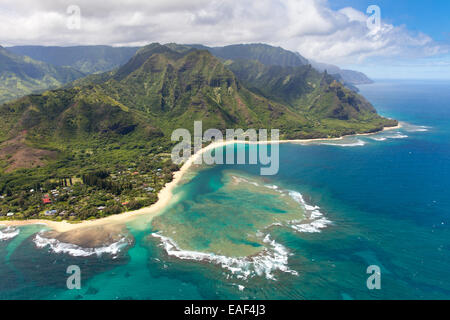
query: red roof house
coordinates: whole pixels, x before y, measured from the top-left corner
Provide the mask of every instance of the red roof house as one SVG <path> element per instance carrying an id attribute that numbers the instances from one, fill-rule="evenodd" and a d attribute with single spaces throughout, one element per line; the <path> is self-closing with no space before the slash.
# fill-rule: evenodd
<path id="1" fill-rule="evenodd" d="M 49 196 L 50 195 L 45 195 L 44 198 L 42 198 L 43 203 L 46 204 L 51 204 L 52 202 L 52 201 Z"/>

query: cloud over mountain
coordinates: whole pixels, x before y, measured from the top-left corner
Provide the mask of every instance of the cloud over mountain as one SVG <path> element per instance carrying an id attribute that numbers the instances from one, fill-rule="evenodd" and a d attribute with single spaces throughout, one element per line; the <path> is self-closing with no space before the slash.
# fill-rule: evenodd
<path id="1" fill-rule="evenodd" d="M 367 15 L 350 7 L 336 11 L 329 8 L 326 0 L 232 0 L 228 1 L 218 0 L 154 0 L 150 1 L 132 0 L 126 2 L 115 0 L 96 2 L 88 0 L 78 0 L 77 4 L 81 10 L 81 27 L 78 31 L 67 28 L 68 17 L 67 8 L 73 4 L 73 0 L 3 0 L 0 9 L 0 37 L 5 45 L 35 44 L 58 45 L 88 44 L 141 45 L 156 41 L 162 42 L 199 43 L 210 45 L 225 45 L 235 43 L 263 42 L 282 46 L 288 49 L 301 52 L 306 57 L 331 63 L 345 64 L 361 62 L 370 57 L 425 57 L 447 52 L 448 48 L 441 45 L 425 34 L 410 32 L 406 26 L 396 26 L 382 21 L 380 31 L 372 34 L 366 25 Z"/>

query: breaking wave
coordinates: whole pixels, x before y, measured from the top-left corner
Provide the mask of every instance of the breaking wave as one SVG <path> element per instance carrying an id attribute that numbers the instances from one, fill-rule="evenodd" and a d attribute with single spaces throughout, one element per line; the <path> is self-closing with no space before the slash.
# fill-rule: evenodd
<path id="1" fill-rule="evenodd" d="M 298 276 L 297 271 L 290 269 L 288 265 L 288 259 L 291 254 L 286 247 L 272 239 L 269 232 L 272 227 L 281 227 L 288 228 L 296 232 L 307 233 L 317 233 L 333 223 L 325 217 L 318 206 L 311 205 L 306 202 L 300 192 L 285 189 L 279 186 L 272 184 L 264 184 L 263 186 L 279 193 L 284 196 L 289 196 L 302 208 L 305 215 L 296 220 L 292 220 L 284 222 L 275 222 L 265 227 L 255 235 L 261 239 L 265 248 L 259 253 L 251 256 L 241 257 L 231 257 L 212 253 L 181 249 L 173 239 L 166 236 L 159 232 L 152 233 L 151 236 L 159 240 L 159 246 L 162 247 L 167 255 L 178 259 L 205 262 L 217 265 L 228 271 L 227 279 L 232 278 L 243 280 L 258 276 L 271 280 L 276 280 L 275 276 L 275 272 L 283 272 Z"/>
<path id="2" fill-rule="evenodd" d="M 332 146 L 345 147 L 352 147 L 365 146 L 366 144 L 367 143 L 362 140 L 358 139 L 355 142 L 351 143 L 335 143 L 323 142 L 319 144 Z"/>
<path id="3" fill-rule="evenodd" d="M 61 253 L 68 254 L 75 257 L 86 257 L 95 255 L 100 256 L 104 254 L 108 254 L 115 258 L 116 258 L 120 251 L 124 248 L 130 245 L 130 241 L 125 237 L 121 238 L 120 240 L 109 245 L 103 247 L 93 248 L 84 248 L 75 244 L 67 243 L 62 242 L 56 239 L 51 239 L 43 237 L 41 234 L 37 234 L 33 240 L 37 248 L 43 248 L 48 247 L 52 252 L 57 253 Z"/>
<path id="4" fill-rule="evenodd" d="M 164 248 L 165 252 L 169 255 L 184 260 L 189 260 L 207 262 L 215 264 L 230 272 L 227 278 L 234 277 L 238 279 L 245 280 L 257 276 L 263 276 L 267 279 L 272 280 L 276 280 L 274 272 L 278 271 L 292 274 L 297 276 L 299 274 L 294 270 L 289 269 L 288 264 L 288 258 L 290 254 L 287 248 L 271 239 L 270 234 L 265 235 L 263 242 L 269 246 L 257 255 L 246 257 L 230 257 L 208 253 L 184 250 L 180 249 L 173 240 L 158 233 L 152 233 L 151 235 L 160 240 L 160 246 Z"/>
<path id="5" fill-rule="evenodd" d="M 294 224 L 291 226 L 295 231 L 307 233 L 317 233 L 322 231 L 320 230 L 326 228 L 332 222 L 325 218 L 321 218 L 305 224 Z"/>
<path id="6" fill-rule="evenodd" d="M 408 132 L 426 132 L 430 130 L 432 128 L 428 126 L 415 125 L 409 124 L 405 124 L 403 129 L 407 131 Z"/>
<path id="7" fill-rule="evenodd" d="M 15 237 L 20 233 L 20 229 L 9 226 L 5 228 L 0 230 L 0 241 L 4 241 L 9 240 Z"/>
<path id="8" fill-rule="evenodd" d="M 395 132 L 392 134 L 382 134 L 374 136 L 369 136 L 368 138 L 375 141 L 385 141 L 389 139 L 403 139 L 408 138 L 408 135 L 403 134 L 400 132 Z"/>
<path id="9" fill-rule="evenodd" d="M 296 220 L 290 221 L 290 227 L 294 230 L 298 232 L 313 233 L 318 233 L 332 223 L 331 221 L 324 217 L 324 214 L 320 210 L 320 206 L 312 206 L 306 203 L 301 193 L 294 191 L 289 191 L 289 195 L 304 208 L 306 215 L 306 219 L 300 220 Z"/>
<path id="10" fill-rule="evenodd" d="M 377 141 L 384 141 L 388 139 L 385 137 L 370 137 L 370 139 Z"/>
<path id="11" fill-rule="evenodd" d="M 304 209 L 306 216 L 305 218 L 298 220 L 291 220 L 288 224 L 276 223 L 271 224 L 267 228 L 274 226 L 285 226 L 290 227 L 297 232 L 318 233 L 332 223 L 331 221 L 324 217 L 324 214 L 320 210 L 320 206 L 314 206 L 309 204 L 305 201 L 303 196 L 300 192 L 294 191 L 290 191 L 284 190 L 279 187 L 275 185 L 265 185 L 265 187 L 275 190 L 282 194 L 287 194 L 293 199 Z"/>
<path id="12" fill-rule="evenodd" d="M 259 186 L 259 184 L 253 181 L 250 181 L 242 177 L 232 176 L 233 180 L 238 183 L 243 182 L 251 184 L 255 186 Z"/>
<path id="13" fill-rule="evenodd" d="M 408 136 L 399 132 L 397 132 L 392 135 L 385 136 L 387 137 L 385 138 L 392 139 L 401 139 L 408 138 Z"/>

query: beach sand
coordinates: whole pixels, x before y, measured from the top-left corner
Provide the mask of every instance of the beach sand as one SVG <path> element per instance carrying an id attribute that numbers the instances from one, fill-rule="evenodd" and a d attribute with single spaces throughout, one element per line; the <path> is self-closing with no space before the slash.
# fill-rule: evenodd
<path id="1" fill-rule="evenodd" d="M 189 169 L 202 154 L 213 149 L 236 143 L 255 144 L 272 143 L 270 144 L 283 143 L 301 143 L 342 140 L 347 136 L 336 138 L 307 139 L 299 140 L 284 140 L 251 142 L 247 141 L 231 141 L 215 142 L 203 148 L 188 159 L 178 171 L 174 173 L 173 180 L 164 187 L 158 194 L 158 201 L 149 207 L 110 216 L 95 220 L 88 220 L 77 223 L 70 223 L 66 221 L 53 221 L 40 219 L 20 220 L 8 220 L 0 221 L 0 225 L 11 226 L 21 226 L 33 224 L 44 224 L 59 234 L 65 233 L 65 235 L 58 235 L 66 239 L 71 239 L 73 243 L 91 233 L 96 234 L 95 238 L 92 234 L 89 238 L 95 243 L 103 239 L 110 237 L 110 228 L 120 230 L 120 226 L 124 226 L 125 223 L 140 216 L 146 215 L 149 221 L 162 212 L 172 199 L 173 193 L 173 189 L 178 185 L 182 178 Z M 382 131 L 399 129 L 403 126 L 400 122 L 396 127 L 385 127 Z M 373 135 L 381 132 L 350 135 L 351 136 Z M 67 232 L 78 230 L 70 235 Z"/>
<path id="2" fill-rule="evenodd" d="M 63 243 L 70 243 L 86 248 L 97 248 L 117 242 L 124 237 L 131 239 L 132 238 L 124 224 L 105 224 L 103 225 L 85 227 L 73 230 L 63 232 L 53 231 L 49 231 L 45 233 L 44 237 L 50 239 L 56 239 Z"/>

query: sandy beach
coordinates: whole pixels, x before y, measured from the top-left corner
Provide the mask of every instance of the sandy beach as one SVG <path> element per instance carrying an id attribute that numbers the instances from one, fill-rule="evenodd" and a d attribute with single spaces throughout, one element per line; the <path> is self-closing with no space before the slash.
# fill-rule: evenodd
<path id="1" fill-rule="evenodd" d="M 8 220 L 0 221 L 0 225 L 9 226 L 21 226 L 33 224 L 44 224 L 58 233 L 63 233 L 75 230 L 79 230 L 87 228 L 95 228 L 107 225 L 122 225 L 134 218 L 145 215 L 151 220 L 154 217 L 161 213 L 171 200 L 173 195 L 173 190 L 179 183 L 185 174 L 194 163 L 196 159 L 206 152 L 216 148 L 236 143 L 254 144 L 273 143 L 304 143 L 324 141 L 332 141 L 341 140 L 346 137 L 353 136 L 373 135 L 381 132 L 374 132 L 376 133 L 358 134 L 345 136 L 337 138 L 306 139 L 298 140 L 284 140 L 251 142 L 247 141 L 229 141 L 215 142 L 203 148 L 195 154 L 190 157 L 182 166 L 180 170 L 174 173 L 173 180 L 164 187 L 158 194 L 158 201 L 149 207 L 110 216 L 95 220 L 88 220 L 77 223 L 72 223 L 65 221 L 55 221 L 39 219 L 21 220 Z M 400 122 L 396 127 L 385 127 L 382 131 L 399 129 L 403 126 Z"/>

